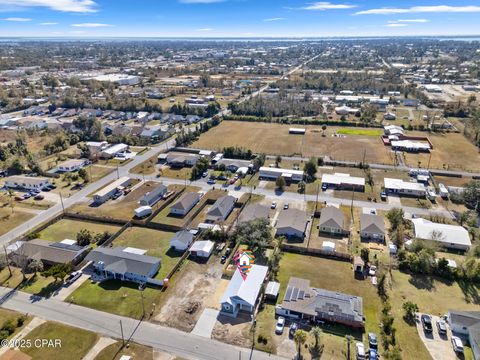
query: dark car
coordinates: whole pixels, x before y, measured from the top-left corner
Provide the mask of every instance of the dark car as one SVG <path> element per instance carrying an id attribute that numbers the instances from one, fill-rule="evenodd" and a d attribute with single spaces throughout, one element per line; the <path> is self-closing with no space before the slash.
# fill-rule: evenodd
<path id="1" fill-rule="evenodd" d="M 228 257 L 225 255 L 224 254 L 221 258 L 221 264 L 224 264 L 226 261 Z"/>
<path id="2" fill-rule="evenodd" d="M 432 332 L 433 328 L 432 327 L 432 318 L 428 315 L 424 314 L 421 316 L 421 320 L 422 326 L 425 332 L 429 333 Z"/>
<path id="3" fill-rule="evenodd" d="M 35 196 L 34 199 L 35 200 L 44 200 L 44 196 L 40 194 L 39 194 Z"/>
<path id="4" fill-rule="evenodd" d="M 289 329 L 289 334 L 292 338 L 293 337 L 298 328 L 298 324 L 296 323 L 292 323 Z"/>
<path id="5" fill-rule="evenodd" d="M 122 196 L 122 192 L 119 191 L 117 192 L 112 196 L 112 200 L 116 200 L 117 199 L 121 196 Z"/>
<path id="6" fill-rule="evenodd" d="M 369 352 L 369 360 L 377 360 L 378 358 L 378 354 L 376 349 L 370 349 Z"/>
<path id="7" fill-rule="evenodd" d="M 369 347 L 372 349 L 377 349 L 378 345 L 378 342 L 377 337 L 375 333 L 369 333 L 368 335 Z"/>
<path id="8" fill-rule="evenodd" d="M 380 196 L 382 201 L 386 201 L 387 200 L 387 196 L 386 192 L 381 192 Z"/>

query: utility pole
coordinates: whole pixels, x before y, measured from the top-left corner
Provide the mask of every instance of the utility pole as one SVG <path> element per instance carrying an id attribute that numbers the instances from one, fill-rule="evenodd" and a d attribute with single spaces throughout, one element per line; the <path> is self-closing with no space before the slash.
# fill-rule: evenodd
<path id="1" fill-rule="evenodd" d="M 144 301 L 143 290 L 140 291 L 141 296 L 142 308 L 143 316 L 142 314 L 142 319 L 146 318 L 145 317 L 145 308 Z"/>
<path id="2" fill-rule="evenodd" d="M 120 320 L 121 338 L 122 336 L 122 347 L 126 346 L 125 345 L 125 341 L 123 329 L 122 320 Z"/>
<path id="3" fill-rule="evenodd" d="M 10 266 L 10 264 L 8 260 L 8 257 L 5 245 L 3 245 L 4 250 L 5 254 L 5 258 L 9 272 L 11 278 L 12 275 L 12 272 Z"/>
<path id="4" fill-rule="evenodd" d="M 120 177 L 119 172 L 119 165 L 117 161 L 117 179 L 121 178 Z"/>
<path id="5" fill-rule="evenodd" d="M 430 165 L 432 155 L 431 151 L 430 154 L 428 162 L 427 169 L 428 171 L 430 167 Z"/>
<path id="6" fill-rule="evenodd" d="M 63 199 L 62 193 L 60 192 L 59 192 L 61 203 L 63 212 L 65 215 L 65 209 Z"/>

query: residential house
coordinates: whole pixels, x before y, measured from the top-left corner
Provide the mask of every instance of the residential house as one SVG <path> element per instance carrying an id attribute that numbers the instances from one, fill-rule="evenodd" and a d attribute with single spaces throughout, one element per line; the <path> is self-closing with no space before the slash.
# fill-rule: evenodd
<path id="1" fill-rule="evenodd" d="M 191 154 L 179 152 L 170 152 L 167 154 L 161 154 L 157 157 L 159 161 L 165 161 L 169 166 L 173 168 L 192 167 L 197 163 L 201 156 L 195 154 Z"/>
<path id="2" fill-rule="evenodd" d="M 345 217 L 343 213 L 339 208 L 332 206 L 328 206 L 321 210 L 321 214 L 319 224 L 319 229 L 321 233 L 325 233 L 330 235 L 341 236 L 347 235 L 349 231 L 345 230 Z"/>
<path id="3" fill-rule="evenodd" d="M 11 176 L 5 179 L 5 187 L 14 189 L 25 190 L 42 190 L 51 185 L 50 179 L 43 177 L 30 177 L 22 175 L 15 176 Z"/>
<path id="4" fill-rule="evenodd" d="M 300 170 L 294 170 L 278 168 L 264 167 L 259 168 L 259 178 L 267 180 L 275 180 L 279 177 L 283 177 L 286 181 L 290 181 L 297 182 L 302 181 L 304 177 L 304 172 Z"/>
<path id="5" fill-rule="evenodd" d="M 247 222 L 251 221 L 255 219 L 269 219 L 269 214 L 270 210 L 269 207 L 259 204 L 248 204 L 242 211 L 238 219 L 238 223 Z"/>
<path id="6" fill-rule="evenodd" d="M 331 188 L 339 190 L 344 190 L 365 191 L 365 179 L 360 177 L 353 177 L 349 174 L 343 173 L 337 173 L 333 174 L 322 174 L 322 188 Z"/>
<path id="7" fill-rule="evenodd" d="M 221 306 L 220 314 L 235 318 L 238 316 L 239 312 L 245 312 L 250 314 L 254 313 L 254 311 L 261 288 L 268 272 L 268 267 L 254 264 L 245 275 L 238 269 L 236 270 L 225 291 L 220 302 Z"/>
<path id="8" fill-rule="evenodd" d="M 103 247 L 98 247 L 87 254 L 86 261 L 92 261 L 96 272 L 106 279 L 116 279 L 124 281 L 129 281 L 141 283 L 150 283 L 160 268 L 161 259 L 154 257 L 145 255 L 140 253 L 139 249 L 135 249 L 119 247 L 115 248 Z"/>
<path id="9" fill-rule="evenodd" d="M 165 185 L 161 184 L 151 191 L 147 192 L 139 201 L 140 206 L 152 206 L 162 199 L 163 196 L 167 193 L 168 189 Z"/>
<path id="10" fill-rule="evenodd" d="M 385 240 L 385 226 L 383 217 L 377 215 L 371 214 L 362 214 L 360 217 L 360 235 L 362 239 L 371 240 L 382 242 Z"/>
<path id="11" fill-rule="evenodd" d="M 60 172 L 73 172 L 77 171 L 86 166 L 89 162 L 87 159 L 73 159 L 62 162 L 59 166 L 58 164 L 57 171 Z"/>
<path id="12" fill-rule="evenodd" d="M 469 233 L 463 226 L 436 223 L 422 218 L 416 218 L 411 220 L 414 226 L 414 233 L 416 238 L 426 240 L 437 242 L 441 246 L 446 248 L 459 250 L 468 251 L 472 245 Z"/>
<path id="13" fill-rule="evenodd" d="M 290 208 L 280 212 L 276 225 L 276 236 L 286 236 L 286 237 L 303 239 L 306 235 L 306 231 L 309 220 L 305 211 L 300 210 L 298 209 Z"/>
<path id="14" fill-rule="evenodd" d="M 242 168 L 246 168 L 248 169 L 252 165 L 251 161 L 247 160 L 243 160 L 233 159 L 222 158 L 222 159 L 216 162 L 215 167 L 217 169 L 225 168 L 227 170 L 233 173 L 236 173 L 238 169 Z"/>
<path id="15" fill-rule="evenodd" d="M 398 179 L 384 178 L 384 187 L 386 192 L 390 194 L 409 196 L 423 198 L 426 196 L 426 188 L 423 184 L 415 182 L 408 182 Z"/>
<path id="16" fill-rule="evenodd" d="M 91 142 L 87 142 L 86 145 L 87 146 L 91 157 L 94 158 L 100 155 L 104 150 L 108 148 L 109 144 L 105 141 L 97 142 L 89 141 Z"/>
<path id="17" fill-rule="evenodd" d="M 12 260 L 15 264 L 22 265 L 29 261 L 38 260 L 47 265 L 67 264 L 76 265 L 82 260 L 88 251 L 88 247 L 82 247 L 77 245 L 75 241 L 54 242 L 38 239 L 35 239 L 23 242 L 19 248 L 12 253 Z"/>
<path id="18" fill-rule="evenodd" d="M 175 234 L 170 240 L 170 246 L 176 251 L 186 251 L 191 244 L 192 244 L 194 237 L 193 233 L 187 230 L 183 230 L 176 233 Z"/>
<path id="19" fill-rule="evenodd" d="M 453 335 L 463 337 L 461 338 L 467 339 L 469 344 L 472 350 L 474 360 L 480 360 L 480 311 L 462 311 L 450 310 L 448 313 L 448 322 L 452 331 Z"/>
<path id="20" fill-rule="evenodd" d="M 100 157 L 104 159 L 111 159 L 117 156 L 121 153 L 125 153 L 129 148 L 129 145 L 121 143 L 110 146 L 101 152 Z"/>
<path id="21" fill-rule="evenodd" d="M 215 223 L 221 221 L 225 221 L 230 214 L 233 210 L 237 199 L 233 196 L 225 195 L 217 200 L 210 209 L 207 214 L 206 221 L 208 223 Z"/>
<path id="22" fill-rule="evenodd" d="M 170 207 L 169 214 L 174 215 L 184 216 L 197 204 L 198 204 L 201 198 L 201 193 L 190 192 L 185 194 L 176 202 Z"/>
<path id="23" fill-rule="evenodd" d="M 125 187 L 131 185 L 132 179 L 128 177 L 123 177 L 108 185 L 94 194 L 93 198 L 95 203 L 101 204 L 107 201 L 115 194 L 119 191 L 123 190 Z"/>
<path id="24" fill-rule="evenodd" d="M 364 328 L 363 300 L 361 297 L 310 287 L 310 281 L 305 279 L 291 277 L 286 290 L 283 301 L 276 309 L 276 314 L 292 318 L 314 321 L 318 320 L 332 323 L 336 323 L 356 328 Z"/>

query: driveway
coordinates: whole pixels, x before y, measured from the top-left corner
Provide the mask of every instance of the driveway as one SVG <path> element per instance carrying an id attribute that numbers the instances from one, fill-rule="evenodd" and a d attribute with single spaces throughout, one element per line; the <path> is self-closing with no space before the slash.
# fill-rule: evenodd
<path id="1" fill-rule="evenodd" d="M 452 335 L 449 327 L 447 323 L 447 335 L 439 335 L 438 330 L 436 323 L 440 318 L 437 316 L 432 316 L 433 328 L 433 332 L 430 334 L 424 333 L 420 319 L 422 314 L 417 314 L 417 319 L 416 324 L 419 335 L 433 359 L 438 360 L 453 360 L 458 359 L 452 347 L 450 339 Z"/>
<path id="2" fill-rule="evenodd" d="M 212 309 L 206 308 L 201 315 L 194 328 L 192 334 L 208 338 L 210 338 L 217 319 L 218 313 L 219 315 L 219 310 Z"/>
<path id="3" fill-rule="evenodd" d="M 63 287 L 59 289 L 57 293 L 54 295 L 55 299 L 62 301 L 63 301 L 71 294 L 76 290 L 86 281 L 90 278 L 90 275 L 84 274 L 82 274 L 75 282 L 67 286 L 64 285 Z"/>

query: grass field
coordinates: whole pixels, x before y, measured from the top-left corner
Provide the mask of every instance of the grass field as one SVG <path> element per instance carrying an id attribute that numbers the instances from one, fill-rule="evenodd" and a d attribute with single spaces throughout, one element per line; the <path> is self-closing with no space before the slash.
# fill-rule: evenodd
<path id="1" fill-rule="evenodd" d="M 94 165 L 93 165 L 86 168 L 86 169 L 89 174 L 91 183 L 92 182 L 94 182 L 104 177 L 114 171 L 116 169 L 109 167 Z"/>
<path id="2" fill-rule="evenodd" d="M 124 347 L 122 350 L 122 342 L 117 342 L 110 345 L 101 351 L 95 358 L 95 360 L 117 360 L 124 356 L 129 356 L 133 359 L 152 360 L 153 358 L 153 349 L 145 346 L 133 343 L 129 343 L 129 348 Z"/>
<path id="3" fill-rule="evenodd" d="M 66 302 L 70 302 L 98 310 L 138 319 L 142 317 L 143 312 L 142 307 L 142 294 L 146 314 L 149 314 L 153 309 L 153 304 L 159 304 L 162 294 L 160 289 L 147 287 L 141 292 L 138 288 L 138 284 L 116 280 L 108 280 L 101 283 L 93 283 L 86 281 L 66 299 Z"/>
<path id="4" fill-rule="evenodd" d="M 377 137 L 383 135 L 383 130 L 381 129 L 362 129 L 354 128 L 350 129 L 346 128 L 345 129 L 341 129 L 337 130 L 337 134 L 348 135 L 369 136 L 373 137 Z"/>
<path id="5" fill-rule="evenodd" d="M 358 296 L 362 296 L 364 316 L 366 317 L 366 332 L 373 331 L 379 334 L 379 324 L 381 304 L 374 287 L 367 281 L 354 280 L 353 271 L 349 263 L 290 253 L 284 253 L 280 265 L 280 271 L 278 275 L 278 280 L 281 285 L 279 296 L 279 303 L 283 299 L 289 279 L 293 276 L 311 280 L 311 286 Z M 325 346 L 324 356 L 329 359 L 345 359 L 345 340 L 343 335 L 348 332 L 354 335 L 360 342 L 363 335 L 350 329 L 346 332 L 344 327 L 323 327 L 322 342 Z M 273 306 L 269 306 L 257 316 L 258 331 L 263 333 L 269 339 L 269 343 L 273 341 L 275 320 Z"/>
<path id="6" fill-rule="evenodd" d="M 428 353 L 419 337 L 415 326 L 411 326 L 404 322 L 402 306 L 405 301 L 412 301 L 418 305 L 420 311 L 434 315 L 444 315 L 451 309 L 474 310 L 478 310 L 479 306 L 478 288 L 468 289 L 473 293 L 477 293 L 471 298 L 466 297 L 460 286 L 456 282 L 451 283 L 443 282 L 434 278 L 417 275 L 414 278 L 407 274 L 394 270 L 391 277 L 392 288 L 390 292 L 390 299 L 392 307 L 392 313 L 395 318 L 395 325 L 397 329 L 396 337 L 402 352 L 402 358 L 406 360 L 426 359 L 430 358 Z M 476 298 L 476 302 L 472 301 Z"/>
<path id="7" fill-rule="evenodd" d="M 132 247 L 147 250 L 146 255 L 161 258 L 161 267 L 156 277 L 158 279 L 163 279 L 170 271 L 178 261 L 182 254 L 170 250 L 170 240 L 175 234 L 171 232 L 167 232 L 145 228 L 135 227 L 130 227 L 122 233 L 119 237 L 114 240 L 113 245 L 115 247 L 119 246 L 124 247 Z"/>
<path id="8" fill-rule="evenodd" d="M 434 147 L 431 153 L 431 159 L 429 154 L 405 154 L 406 161 L 409 166 L 418 167 L 419 161 L 421 166 L 426 168 L 430 161 L 430 168 L 437 169 L 465 170 L 466 171 L 480 171 L 480 155 L 479 150 L 460 133 L 449 133 L 445 134 L 435 133 L 430 133 L 412 132 L 408 135 L 417 136 L 428 136 Z"/>
<path id="9" fill-rule="evenodd" d="M 148 159 L 142 163 L 134 167 L 131 171 L 132 172 L 130 173 L 147 175 L 155 173 L 156 169 L 156 165 L 158 162 L 158 155 L 156 155 Z"/>
<path id="10" fill-rule="evenodd" d="M 68 219 L 62 219 L 43 230 L 39 234 L 39 238 L 50 241 L 58 242 L 67 239 L 71 239 L 75 240 L 78 232 L 83 229 L 87 229 L 94 233 L 102 233 L 106 231 L 113 233 L 117 231 L 121 227 L 113 225 L 98 223 L 81 221 Z"/>
<path id="11" fill-rule="evenodd" d="M 22 349 L 22 351 L 36 360 L 48 360 L 52 359 L 65 360 L 81 360 L 95 344 L 99 338 L 97 334 L 84 330 L 53 322 L 46 322 L 33 330 L 24 338 L 33 342 L 37 339 L 45 339 L 54 340 L 59 339 L 61 342 L 61 348 L 49 347 L 45 346 L 41 347 L 32 346 L 31 348 Z"/>
<path id="12" fill-rule="evenodd" d="M 16 288 L 17 290 L 45 297 L 49 297 L 64 285 L 61 281 L 55 282 L 54 277 L 43 277 L 40 273 L 35 276 L 32 274 L 27 274 L 27 279 L 23 282 L 23 276 L 19 268 L 11 266 L 12 274 L 11 276 L 7 267 L 0 272 L 0 285 L 11 288 Z"/>
<path id="13" fill-rule="evenodd" d="M 192 146 L 196 148 L 205 148 L 219 151 L 228 146 L 237 146 L 252 150 L 253 152 L 287 156 L 294 155 L 300 155 L 306 157 L 327 155 L 337 160 L 361 161 L 365 154 L 365 158 L 368 162 L 393 164 L 391 153 L 389 149 L 382 145 L 380 138 L 376 139 L 371 136 L 348 135 L 334 136 L 339 130 L 345 131 L 358 132 L 362 130 L 371 131 L 371 129 L 330 127 L 325 131 L 325 137 L 322 136 L 322 130 L 320 126 L 306 126 L 306 135 L 289 135 L 289 126 L 270 123 L 261 123 L 230 121 L 224 121 L 218 126 L 203 134 Z"/>
<path id="14" fill-rule="evenodd" d="M 34 214 L 22 211 L 14 208 L 13 214 L 11 208 L 7 207 L 2 207 L 4 208 L 0 208 L 0 235 L 7 233 L 11 230 L 22 224 L 32 218 Z"/>

